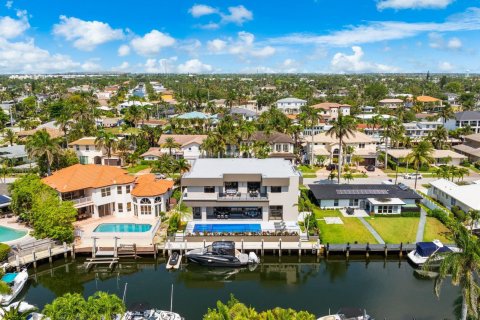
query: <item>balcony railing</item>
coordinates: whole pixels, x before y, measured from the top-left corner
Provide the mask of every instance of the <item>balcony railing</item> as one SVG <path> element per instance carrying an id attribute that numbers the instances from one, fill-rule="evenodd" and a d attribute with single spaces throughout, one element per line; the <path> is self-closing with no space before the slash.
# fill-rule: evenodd
<path id="1" fill-rule="evenodd" d="M 268 201 L 268 195 L 265 193 L 260 193 L 256 194 L 250 193 L 240 193 L 232 194 L 222 193 L 218 193 L 217 200 L 220 201 Z"/>
<path id="2" fill-rule="evenodd" d="M 70 200 L 67 201 L 72 201 L 75 207 L 77 207 L 88 204 L 92 203 L 92 197 L 90 196 L 86 196 L 88 197 L 84 197 Z"/>

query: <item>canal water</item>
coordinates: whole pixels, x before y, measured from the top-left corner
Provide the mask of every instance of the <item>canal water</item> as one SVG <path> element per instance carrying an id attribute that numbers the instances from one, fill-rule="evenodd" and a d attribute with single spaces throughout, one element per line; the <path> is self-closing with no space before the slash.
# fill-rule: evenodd
<path id="1" fill-rule="evenodd" d="M 23 293 L 23 299 L 41 308 L 57 296 L 70 292 L 77 292 L 87 296 L 99 290 L 117 294 L 122 297 L 127 282 L 126 305 L 131 307 L 139 304 L 168 310 L 170 303 L 170 287 L 174 285 L 173 309 L 181 314 L 188 320 L 201 319 L 209 307 L 214 308 L 217 300 L 226 301 L 232 293 L 241 301 L 260 310 L 277 306 L 309 311 L 318 316 L 328 314 L 329 310 L 333 312 L 342 307 L 361 307 L 377 319 L 430 319 L 434 320 L 455 319 L 453 314 L 454 304 L 460 293 L 457 287 L 453 287 L 446 280 L 439 300 L 433 293 L 434 280 L 419 277 L 407 261 L 372 259 L 368 262 L 356 260 L 321 260 L 317 263 L 313 257 L 302 257 L 300 263 L 297 257 L 282 257 L 280 264 L 277 257 L 265 257 L 264 261 L 253 270 L 246 269 L 211 269 L 191 264 L 182 266 L 182 270 L 166 271 L 163 259 L 156 260 L 145 258 L 119 264 L 113 272 L 103 269 L 95 268 L 88 272 L 83 268 L 83 260 L 78 259 L 74 262 L 56 261 L 51 267 L 47 264 L 39 267 L 37 271 L 29 270 L 31 277 L 27 288 Z"/>

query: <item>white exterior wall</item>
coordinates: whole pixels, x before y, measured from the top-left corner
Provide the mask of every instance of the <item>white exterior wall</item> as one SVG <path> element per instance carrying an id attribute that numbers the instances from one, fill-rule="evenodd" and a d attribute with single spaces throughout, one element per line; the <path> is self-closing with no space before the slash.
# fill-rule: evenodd
<path id="1" fill-rule="evenodd" d="M 133 205 L 131 212 L 127 212 L 127 203 L 132 202 L 132 198 L 130 193 L 126 193 L 126 185 L 118 185 L 122 187 L 122 194 L 117 194 L 117 185 L 116 185 L 109 186 L 110 190 L 110 196 L 102 197 L 101 192 L 102 188 L 91 189 L 92 200 L 94 205 L 94 217 L 99 217 L 98 212 L 98 206 L 105 205 L 105 204 L 114 203 L 115 205 L 113 212 L 116 215 L 122 216 L 133 215 Z M 123 203 L 123 213 L 118 213 L 118 203 Z M 135 184 L 130 184 L 130 190 L 132 190 Z"/>
<path id="2" fill-rule="evenodd" d="M 103 157 L 105 152 L 101 149 L 96 149 L 95 145 L 84 146 L 86 145 L 75 145 L 71 147 L 75 152 L 78 158 L 81 159 L 82 155 L 88 158 L 88 162 L 86 163 L 81 163 L 84 164 L 94 164 L 94 158 L 98 156 Z M 88 146 L 88 151 L 87 149 Z"/>
<path id="3" fill-rule="evenodd" d="M 182 149 L 184 153 L 184 158 L 187 160 L 193 160 L 197 159 L 201 156 L 202 152 L 200 149 L 200 144 L 196 143 L 192 143 L 182 147 Z"/>
<path id="4" fill-rule="evenodd" d="M 432 186 L 432 187 L 428 189 L 428 195 L 442 203 L 442 204 L 450 210 L 453 205 L 460 207 L 464 212 L 468 212 L 471 208 L 463 203 L 452 197 L 447 193 L 437 188 Z M 453 203 L 452 201 L 453 198 Z"/>

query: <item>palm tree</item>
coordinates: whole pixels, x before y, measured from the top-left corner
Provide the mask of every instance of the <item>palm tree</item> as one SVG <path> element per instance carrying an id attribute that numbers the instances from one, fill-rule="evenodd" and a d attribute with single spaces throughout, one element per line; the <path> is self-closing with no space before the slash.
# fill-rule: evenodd
<path id="1" fill-rule="evenodd" d="M 33 159 L 37 159 L 37 161 L 45 161 L 47 169 L 47 175 L 51 175 L 51 166 L 56 156 L 58 156 L 62 151 L 58 139 L 51 138 L 48 132 L 44 129 L 38 131 L 27 139 L 25 147 L 29 158 L 33 160 Z"/>
<path id="2" fill-rule="evenodd" d="M 141 107 L 136 105 L 131 105 L 127 110 L 125 114 L 125 119 L 130 122 L 134 124 L 135 127 L 139 122 L 140 120 L 144 118 L 144 111 Z"/>
<path id="3" fill-rule="evenodd" d="M 480 248 L 478 239 L 470 234 L 466 228 L 458 222 L 450 227 L 453 229 L 453 239 L 460 251 L 451 251 L 434 254 L 427 262 L 424 266 L 425 270 L 430 267 L 430 262 L 437 256 L 442 256 L 437 278 L 435 282 L 435 293 L 439 297 L 442 284 L 446 277 L 451 277 L 451 283 L 455 286 L 460 285 L 462 294 L 461 320 L 466 320 L 469 315 L 476 319 L 478 318 L 479 298 L 480 287 L 477 283 L 480 267 Z"/>
<path id="4" fill-rule="evenodd" d="M 92 310 L 87 310 L 87 304 L 84 298 L 80 294 L 76 293 L 69 293 L 57 298 L 50 304 L 48 304 L 44 307 L 43 314 L 52 320 L 75 320 L 82 319 L 86 317 L 88 311 L 88 316 L 91 316 L 94 311 Z"/>
<path id="5" fill-rule="evenodd" d="M 470 219 L 470 230 L 473 235 L 474 226 L 476 222 L 480 219 L 480 211 L 478 210 L 474 210 L 472 209 L 468 211 L 468 215 Z"/>
<path id="6" fill-rule="evenodd" d="M 445 145 L 445 144 L 448 140 L 448 133 L 447 129 L 443 126 L 438 126 L 435 130 L 430 132 L 427 137 L 432 143 L 436 149 L 443 149 Z"/>
<path id="7" fill-rule="evenodd" d="M 107 158 L 110 159 L 111 157 L 112 150 L 116 150 L 116 149 L 118 145 L 118 141 L 116 137 L 113 133 L 105 131 L 106 130 L 100 130 L 97 134 L 97 136 L 95 140 L 95 146 L 100 149 L 103 148 L 106 150 L 107 154 Z"/>
<path id="8" fill-rule="evenodd" d="M 186 159 L 182 158 L 180 159 L 178 159 L 175 163 L 175 168 L 178 173 L 182 174 L 189 171 L 191 166 L 189 162 Z"/>
<path id="9" fill-rule="evenodd" d="M 66 147 L 67 145 L 67 134 L 69 129 L 73 123 L 71 119 L 71 115 L 70 112 L 61 112 L 55 119 L 55 120 L 54 124 L 59 127 L 60 130 L 64 133 L 65 145 Z"/>
<path id="10" fill-rule="evenodd" d="M 338 170 L 338 183 L 340 183 L 341 172 L 342 168 L 342 155 L 343 157 L 342 151 L 344 140 L 344 138 L 348 138 L 350 135 L 354 135 L 355 129 L 356 128 L 355 123 L 355 119 L 350 116 L 343 116 L 341 113 L 336 120 L 331 123 L 332 127 L 327 131 L 327 135 L 334 137 L 339 139 Z"/>
<path id="11" fill-rule="evenodd" d="M 17 139 L 17 137 L 14 131 L 10 129 L 5 129 L 3 134 L 4 138 L 5 141 L 9 142 L 10 146 L 13 146 L 13 144 Z"/>
<path id="12" fill-rule="evenodd" d="M 304 128 L 310 128 L 311 130 L 311 141 L 309 150 L 310 152 L 310 157 L 309 162 L 313 167 L 314 154 L 313 149 L 314 141 L 313 143 L 314 137 L 313 130 L 315 125 L 317 125 L 321 117 L 320 113 L 319 115 L 319 110 L 310 106 L 303 106 L 301 112 L 298 117 Z"/>
<path id="13" fill-rule="evenodd" d="M 115 316 L 119 314 L 124 314 L 126 310 L 125 304 L 119 297 L 114 294 L 107 294 L 109 293 L 99 291 L 92 296 L 88 297 L 87 303 L 89 311 L 93 311 L 101 319 L 111 319 Z"/>
<path id="14" fill-rule="evenodd" d="M 358 169 L 359 163 L 363 161 L 364 159 L 364 158 L 356 154 L 353 154 L 351 157 L 350 161 L 354 163 L 355 163 L 356 167 L 357 171 Z"/>
<path id="15" fill-rule="evenodd" d="M 413 163 L 413 167 L 416 169 L 415 186 L 415 190 L 417 187 L 417 183 L 419 170 L 422 165 L 427 164 L 434 162 L 432 155 L 433 151 L 433 148 L 430 142 L 426 140 L 423 140 L 418 143 L 406 157 L 406 161 L 409 163 Z"/>
<path id="16" fill-rule="evenodd" d="M 169 150 L 169 154 L 171 157 L 172 153 L 172 149 L 175 149 L 180 147 L 182 145 L 175 141 L 173 137 L 168 137 L 164 140 L 166 141 L 160 146 L 163 148 L 168 148 Z"/>
<path id="17" fill-rule="evenodd" d="M 393 127 L 395 127 L 396 123 L 394 119 L 390 117 L 391 118 L 383 119 L 381 123 L 383 130 L 383 137 L 385 145 L 384 166 L 385 169 L 389 168 L 388 167 L 388 154 L 389 138 L 393 136 Z"/>
<path id="18" fill-rule="evenodd" d="M 162 133 L 162 128 L 158 126 L 153 127 L 145 125 L 141 125 L 141 133 L 143 137 L 147 140 L 150 147 L 152 147 L 156 146 L 163 132 Z"/>
<path id="19" fill-rule="evenodd" d="M 125 139 L 123 139 L 119 141 L 117 145 L 117 150 L 120 158 L 121 158 L 123 164 L 124 166 L 127 161 L 127 159 L 130 153 L 130 143 Z"/>
<path id="20" fill-rule="evenodd" d="M 352 171 L 346 171 L 343 175 L 343 177 L 347 182 L 348 183 L 353 180 L 354 180 L 354 177 L 352 173 L 350 172 Z"/>
<path id="21" fill-rule="evenodd" d="M 455 116 L 453 109 L 450 104 L 447 104 L 439 110 L 438 115 L 439 116 L 441 117 L 444 124 L 450 119 L 453 119 Z"/>
<path id="22" fill-rule="evenodd" d="M 255 141 L 253 145 L 253 154 L 254 152 L 256 158 L 261 159 L 266 159 L 271 151 L 271 149 L 269 144 L 267 141 L 263 141 L 259 140 L 257 141 Z"/>
<path id="23" fill-rule="evenodd" d="M 16 306 L 7 308 L 3 307 L 0 308 L 2 315 L 2 320 L 23 320 L 28 318 L 28 316 L 38 310 L 34 307 L 33 307 L 27 310 L 20 310 L 21 304 L 22 306 L 22 301 L 19 301 Z"/>

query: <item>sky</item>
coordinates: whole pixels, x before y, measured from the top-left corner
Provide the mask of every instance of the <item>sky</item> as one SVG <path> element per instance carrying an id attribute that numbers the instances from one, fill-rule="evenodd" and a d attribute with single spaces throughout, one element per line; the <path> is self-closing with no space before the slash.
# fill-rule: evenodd
<path id="1" fill-rule="evenodd" d="M 138 0 L 134 1 L 86 0 L 79 1 L 65 0 L 0 0 L 0 73 L 126 72 L 147 73 L 379 73 L 415 72 L 450 73 L 480 72 L 480 0 L 284 0 L 194 0 Z"/>

